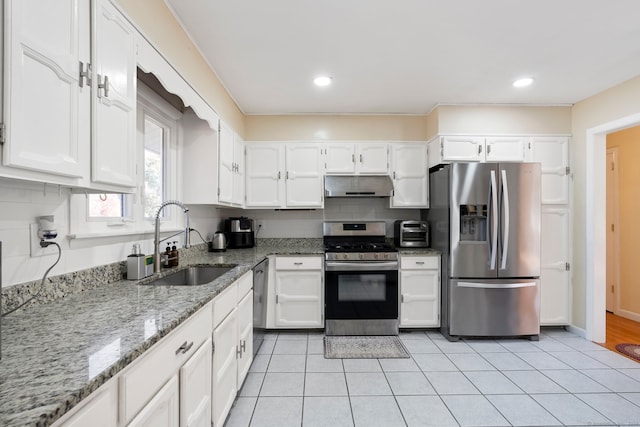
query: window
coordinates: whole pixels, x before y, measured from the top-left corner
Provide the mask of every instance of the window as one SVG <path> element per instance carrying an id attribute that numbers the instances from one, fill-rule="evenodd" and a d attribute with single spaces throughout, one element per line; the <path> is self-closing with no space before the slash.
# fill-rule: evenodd
<path id="1" fill-rule="evenodd" d="M 138 80 L 137 128 L 138 134 L 137 167 L 138 175 L 137 194 L 118 194 L 112 193 L 102 194 L 72 195 L 72 227 L 78 227 L 73 232 L 77 234 L 89 233 L 120 234 L 127 234 L 150 231 L 158 208 L 163 201 L 171 199 L 179 199 L 177 175 L 177 154 L 181 130 L 180 123 L 181 113 L 167 103 Z M 162 229 L 178 228 L 183 220 L 181 215 L 174 214 L 172 218 L 170 209 L 165 209 L 161 214 L 163 225 Z"/>

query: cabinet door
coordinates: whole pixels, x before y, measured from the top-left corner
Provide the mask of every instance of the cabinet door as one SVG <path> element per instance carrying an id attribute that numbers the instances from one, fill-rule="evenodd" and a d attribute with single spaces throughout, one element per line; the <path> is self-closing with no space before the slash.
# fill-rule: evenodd
<path id="1" fill-rule="evenodd" d="M 240 389 L 249 370 L 253 359 L 253 292 L 250 291 L 238 304 L 238 327 L 240 352 L 238 361 L 237 384 L 237 388 Z"/>
<path id="2" fill-rule="evenodd" d="M 118 424 L 118 406 L 116 381 L 112 381 L 106 384 L 87 399 L 90 401 L 85 404 L 78 410 L 67 421 L 62 422 L 61 426 L 66 427 L 83 427 L 87 426 L 100 427 L 116 427 Z"/>
<path id="3" fill-rule="evenodd" d="M 128 425 L 128 427 L 174 427 L 179 425 L 179 393 L 178 376 L 174 375 L 168 382 L 141 411 Z"/>
<path id="4" fill-rule="evenodd" d="M 356 169 L 359 174 L 387 174 L 389 165 L 388 158 L 388 145 L 385 143 L 359 143 L 357 146 L 357 165 Z"/>
<path id="5" fill-rule="evenodd" d="M 180 381 L 180 427 L 210 427 L 211 423 L 211 398 L 212 386 L 211 382 L 212 378 L 211 372 L 212 366 L 212 341 L 209 337 L 180 369 L 179 375 Z"/>
<path id="6" fill-rule="evenodd" d="M 283 154 L 284 145 L 280 144 L 264 143 L 247 143 L 246 148 L 246 208 L 261 208 L 265 207 L 278 208 L 283 206 L 284 179 Z"/>
<path id="7" fill-rule="evenodd" d="M 286 206 L 293 208 L 310 208 L 323 206 L 323 185 L 322 162 L 321 147 L 317 144 L 303 144 L 295 143 L 286 145 L 286 171 L 285 175 L 286 185 Z"/>
<path id="8" fill-rule="evenodd" d="M 440 280 L 439 270 L 402 270 L 400 273 L 400 327 L 435 327 L 439 326 L 439 318 L 440 298 L 439 294 L 440 284 Z"/>
<path id="9" fill-rule="evenodd" d="M 492 137 L 486 139 L 486 149 L 485 158 L 487 162 L 521 162 L 525 161 L 525 155 L 528 139 L 523 137 Z"/>
<path id="10" fill-rule="evenodd" d="M 541 212 L 541 280 L 540 325 L 567 325 L 570 321 L 570 303 L 571 299 L 570 272 L 567 267 L 570 257 L 569 237 L 570 209 L 542 207 Z"/>
<path id="11" fill-rule="evenodd" d="M 81 177 L 83 173 L 80 142 L 84 143 L 85 135 L 79 136 L 80 109 L 89 110 L 89 87 L 79 88 L 79 61 L 88 62 L 88 57 L 80 56 L 83 49 L 88 56 L 88 44 L 80 31 L 83 22 L 88 23 L 88 11 L 83 11 L 83 5 L 76 0 L 45 1 L 7 0 L 3 2 L 4 10 L 5 61 L 4 92 L 4 118 L 6 142 L 3 146 L 3 165 L 16 167 L 70 177 Z"/>
<path id="12" fill-rule="evenodd" d="M 474 162 L 475 161 L 483 161 L 485 156 L 484 149 L 484 138 L 478 137 L 452 137 L 448 136 L 441 139 L 441 148 L 442 160 L 447 162 L 466 161 Z"/>
<path id="13" fill-rule="evenodd" d="M 135 30 L 108 0 L 95 0 L 93 27 L 94 34 L 92 49 L 94 74 L 93 88 L 92 153 L 92 181 L 134 188 L 136 183 L 136 39 Z"/>
<path id="14" fill-rule="evenodd" d="M 352 143 L 329 143 L 325 145 L 326 150 L 325 169 L 325 174 L 354 174 L 356 170 L 355 168 L 356 162 L 355 145 Z"/>
<path id="15" fill-rule="evenodd" d="M 213 337 L 214 346 L 212 377 L 212 420 L 214 427 L 218 426 L 222 427 L 233 403 L 238 390 L 237 383 L 237 352 L 239 351 L 238 340 L 238 309 L 234 308 L 224 321 L 214 330 Z"/>
<path id="16" fill-rule="evenodd" d="M 235 173 L 233 177 L 233 191 L 232 202 L 234 206 L 241 206 L 244 204 L 245 184 L 245 153 L 244 149 L 245 145 L 243 140 L 236 134 L 234 134 L 234 149 Z"/>
<path id="17" fill-rule="evenodd" d="M 565 137 L 537 137 L 531 139 L 531 150 L 528 160 L 534 162 L 541 162 L 541 168 L 542 180 L 541 189 L 541 204 L 569 204 L 569 198 L 570 179 L 569 170 L 569 139 Z"/>
<path id="18" fill-rule="evenodd" d="M 425 143 L 418 143 L 414 144 L 404 144 L 400 145 L 390 144 L 391 156 L 391 172 L 394 188 L 394 195 L 391 199 L 391 207 L 396 208 L 428 208 L 428 179 L 427 156 L 427 148 Z"/>
<path id="19" fill-rule="evenodd" d="M 322 327 L 322 272 L 318 270 L 301 270 L 293 271 L 281 270 L 276 272 L 276 279 L 275 288 L 276 294 L 275 317 L 275 326 L 280 327 L 288 327 L 313 328 Z"/>
<path id="20" fill-rule="evenodd" d="M 219 139 L 219 171 L 218 182 L 219 186 L 218 193 L 218 199 L 220 204 L 224 204 L 231 205 L 233 198 L 234 173 L 235 169 L 234 154 L 234 138 L 233 131 L 224 123 L 220 120 Z"/>

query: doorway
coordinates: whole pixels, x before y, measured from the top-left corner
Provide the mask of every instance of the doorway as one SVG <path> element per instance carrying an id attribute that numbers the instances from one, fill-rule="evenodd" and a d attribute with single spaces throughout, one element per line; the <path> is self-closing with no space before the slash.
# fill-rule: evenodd
<path id="1" fill-rule="evenodd" d="M 607 134 L 640 124 L 640 113 L 638 113 L 588 129 L 586 136 L 586 181 L 585 208 L 586 228 L 585 232 L 586 242 L 586 275 L 586 339 L 601 343 L 605 342 L 606 330 L 606 231 L 606 168 L 604 159 L 606 158 L 606 138 Z"/>

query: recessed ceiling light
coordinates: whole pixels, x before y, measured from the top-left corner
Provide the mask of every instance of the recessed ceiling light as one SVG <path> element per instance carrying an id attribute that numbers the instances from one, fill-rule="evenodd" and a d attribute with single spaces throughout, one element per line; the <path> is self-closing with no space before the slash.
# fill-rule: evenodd
<path id="1" fill-rule="evenodd" d="M 314 79 L 314 84 L 321 87 L 330 85 L 332 81 L 332 77 L 328 76 L 319 76 Z"/>
<path id="2" fill-rule="evenodd" d="M 514 87 L 526 87 L 532 84 L 534 80 L 533 78 L 527 77 L 526 78 L 522 78 L 514 81 L 513 84 Z"/>

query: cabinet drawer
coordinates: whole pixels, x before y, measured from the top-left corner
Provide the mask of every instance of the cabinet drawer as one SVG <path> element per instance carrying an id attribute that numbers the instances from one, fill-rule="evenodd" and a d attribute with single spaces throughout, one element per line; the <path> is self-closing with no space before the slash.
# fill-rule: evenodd
<path id="1" fill-rule="evenodd" d="M 322 257 L 276 257 L 276 261 L 275 266 L 276 270 L 322 270 Z"/>
<path id="2" fill-rule="evenodd" d="M 211 334 L 212 314 L 211 306 L 207 305 L 147 351 L 142 357 L 131 365 L 120 377 L 119 385 L 120 419 L 127 423 L 147 404 L 162 387 L 195 352 L 200 346 Z"/>
<path id="3" fill-rule="evenodd" d="M 247 293 L 252 290 L 253 286 L 253 271 L 249 271 L 236 281 L 238 288 L 238 301 L 242 300 Z"/>
<path id="4" fill-rule="evenodd" d="M 228 315 L 236 306 L 238 302 L 238 286 L 236 281 L 220 294 L 213 299 L 213 328 L 215 329 Z"/>
<path id="5" fill-rule="evenodd" d="M 400 269 L 435 269 L 439 268 L 440 260 L 438 256 L 400 256 Z"/>

